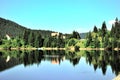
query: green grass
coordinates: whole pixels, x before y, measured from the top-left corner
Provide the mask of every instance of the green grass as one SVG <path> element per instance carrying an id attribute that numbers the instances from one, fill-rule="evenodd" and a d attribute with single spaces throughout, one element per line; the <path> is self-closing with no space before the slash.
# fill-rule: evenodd
<path id="1" fill-rule="evenodd" d="M 86 40 L 84 39 L 79 40 L 76 44 L 76 46 L 80 46 L 80 48 L 85 48 L 85 46 Z"/>

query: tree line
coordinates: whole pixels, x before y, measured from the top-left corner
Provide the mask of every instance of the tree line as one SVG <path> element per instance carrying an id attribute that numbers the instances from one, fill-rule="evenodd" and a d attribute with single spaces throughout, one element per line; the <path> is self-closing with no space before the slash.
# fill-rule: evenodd
<path id="1" fill-rule="evenodd" d="M 62 47 L 76 46 L 76 49 L 80 49 L 78 48 L 81 47 L 80 42 L 81 37 L 79 33 L 80 32 L 74 31 L 70 34 L 66 34 L 58 33 L 60 34 L 56 37 L 57 36 L 51 36 L 51 33 L 55 33 L 51 31 L 38 30 L 34 30 L 28 29 L 17 24 L 11 21 L 0 18 L 0 45 L 3 45 L 3 47 L 9 46 L 10 47 L 42 47 Z M 81 43 L 84 44 L 85 47 L 98 48 L 106 48 L 110 49 L 115 48 L 119 48 L 120 46 L 120 22 L 117 17 L 115 20 L 115 22 L 112 26 L 111 30 L 107 30 L 107 27 L 105 21 L 102 23 L 102 27 L 101 28 L 97 28 L 95 25 L 92 32 L 91 31 L 87 33 L 86 39 Z M 7 40 L 5 37 L 5 34 L 9 34 L 11 38 L 11 40 Z M 64 36 L 65 36 L 65 38 L 61 37 Z M 77 43 L 77 47 L 76 45 Z"/>
<path id="2" fill-rule="evenodd" d="M 111 49 L 114 48 L 120 48 L 120 20 L 119 22 L 118 18 L 116 18 L 115 21 L 114 25 L 113 23 L 112 26 L 111 30 L 107 30 L 107 27 L 105 22 L 103 22 L 101 29 L 98 29 L 95 25 L 93 31 L 88 33 L 86 39 L 87 40 L 85 46 L 88 47 L 101 48 L 99 47 Z"/>

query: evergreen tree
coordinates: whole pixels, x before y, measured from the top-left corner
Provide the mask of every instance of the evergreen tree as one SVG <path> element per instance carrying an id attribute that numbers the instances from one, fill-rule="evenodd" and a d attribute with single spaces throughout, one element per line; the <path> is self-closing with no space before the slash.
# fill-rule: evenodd
<path id="1" fill-rule="evenodd" d="M 31 31 L 29 35 L 28 41 L 29 45 L 34 46 L 34 33 Z"/>
<path id="2" fill-rule="evenodd" d="M 38 34 L 37 36 L 36 34 L 35 41 L 35 45 L 34 43 L 35 47 L 42 47 L 43 45 L 43 43 L 42 38 L 40 34 Z"/>
<path id="3" fill-rule="evenodd" d="M 107 34 L 104 39 L 104 48 L 106 48 L 107 47 L 109 43 L 109 39 L 108 34 Z"/>
<path id="4" fill-rule="evenodd" d="M 113 37 L 115 32 L 115 28 L 113 24 L 112 25 L 111 32 L 110 33 L 111 37 Z"/>
<path id="5" fill-rule="evenodd" d="M 53 41 L 54 41 L 53 37 L 46 37 L 44 41 L 44 44 L 42 44 L 46 47 L 52 47 L 52 44 L 51 46 L 52 42 Z"/>
<path id="6" fill-rule="evenodd" d="M 94 28 L 93 32 L 97 33 L 98 31 L 97 27 L 95 25 Z"/>
<path id="7" fill-rule="evenodd" d="M 26 42 L 23 44 L 27 45 L 28 44 L 28 40 L 30 32 L 31 31 L 25 30 L 23 34 L 23 40 Z"/>
<path id="8" fill-rule="evenodd" d="M 43 46 L 46 47 L 50 47 L 49 38 L 50 37 L 46 37 L 44 40 Z"/>
<path id="9" fill-rule="evenodd" d="M 41 34 L 39 32 L 38 39 L 39 43 L 39 47 L 42 47 L 43 45 L 43 40 Z"/>
<path id="10" fill-rule="evenodd" d="M 91 33 L 90 31 L 87 35 L 86 39 L 87 39 L 86 43 L 86 47 L 90 46 L 92 43 L 92 38 Z"/>
<path id="11" fill-rule="evenodd" d="M 116 36 L 117 40 L 118 39 L 120 38 L 120 35 L 117 34 L 120 34 L 120 23 L 116 17 L 115 26 L 115 31 L 117 35 Z"/>
<path id="12" fill-rule="evenodd" d="M 120 41 L 118 41 L 117 44 L 117 48 L 120 48 Z"/>
<path id="13" fill-rule="evenodd" d="M 117 41 L 115 40 L 117 40 L 114 34 L 114 38 L 113 36 L 111 43 L 112 41 L 112 47 L 113 49 L 117 47 Z"/>
<path id="14" fill-rule="evenodd" d="M 105 37 L 106 33 L 107 33 L 107 29 L 105 21 L 104 21 L 102 25 L 102 37 Z"/>
<path id="15" fill-rule="evenodd" d="M 71 38 L 81 39 L 80 35 L 77 31 L 73 31 Z"/>
<path id="16" fill-rule="evenodd" d="M 98 40 L 98 36 L 96 35 L 94 39 L 94 48 L 99 48 L 100 46 L 100 41 Z"/>

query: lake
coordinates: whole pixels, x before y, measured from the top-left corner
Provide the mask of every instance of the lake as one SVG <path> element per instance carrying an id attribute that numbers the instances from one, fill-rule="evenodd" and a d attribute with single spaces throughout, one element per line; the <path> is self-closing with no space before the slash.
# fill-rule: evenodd
<path id="1" fill-rule="evenodd" d="M 43 51 L 37 50 L 39 51 L 0 51 L 0 80 L 111 80 L 119 74 L 120 70 L 120 51 L 81 51 L 77 52 L 61 51 Z"/>

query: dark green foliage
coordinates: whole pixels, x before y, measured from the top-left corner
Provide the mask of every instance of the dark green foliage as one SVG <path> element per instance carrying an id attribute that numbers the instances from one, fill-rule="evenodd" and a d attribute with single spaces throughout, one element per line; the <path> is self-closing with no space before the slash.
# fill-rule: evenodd
<path id="1" fill-rule="evenodd" d="M 72 36 L 71 34 L 71 38 L 80 39 L 81 39 L 80 35 L 77 31 L 73 31 Z"/>
<path id="2" fill-rule="evenodd" d="M 65 47 L 65 43 L 64 39 L 60 38 L 58 38 L 57 41 L 57 47 L 61 48 L 60 47 L 62 48 Z"/>
<path id="3" fill-rule="evenodd" d="M 113 24 L 112 25 L 111 32 L 110 33 L 111 37 L 113 37 L 115 32 L 115 28 Z"/>
<path id="4" fill-rule="evenodd" d="M 0 38 L 0 45 L 2 45 L 2 40 Z"/>
<path id="5" fill-rule="evenodd" d="M 65 40 L 59 37 L 58 38 L 54 37 L 47 37 L 44 39 L 43 46 L 46 47 L 59 47 L 57 48 L 62 47 L 60 48 L 65 47 Z"/>
<path id="6" fill-rule="evenodd" d="M 98 40 L 98 36 L 95 36 L 94 43 L 93 41 L 94 45 L 94 48 L 99 48 L 100 46 L 100 41 Z"/>
<path id="7" fill-rule="evenodd" d="M 106 24 L 107 23 L 103 22 L 102 27 L 102 37 L 106 37 L 105 36 L 107 32 L 107 29 Z"/>
<path id="8" fill-rule="evenodd" d="M 44 43 L 44 46 L 49 47 L 63 47 L 65 46 L 65 42 L 63 38 L 62 38 L 63 34 L 66 38 L 67 38 L 71 35 L 69 34 L 64 35 L 65 34 L 59 33 L 61 34 L 57 37 L 59 38 L 55 38 L 51 37 L 51 33 L 53 33 L 53 31 L 45 30 L 34 30 L 28 29 L 16 23 L 9 20 L 8 20 L 1 18 L 0 19 L 0 39 L 4 39 L 6 34 L 7 34 L 11 37 L 14 38 L 18 37 L 22 40 L 24 40 L 24 45 L 29 45 L 35 47 L 42 47 Z M 79 35 L 79 33 L 75 32 L 74 33 L 73 37 L 80 38 Z M 21 46 L 21 44 L 18 45 Z"/>
<path id="9" fill-rule="evenodd" d="M 112 44 L 113 47 L 117 47 L 120 48 L 119 43 L 120 45 L 120 20 L 119 22 L 117 17 L 115 20 L 115 22 L 112 26 L 111 32 Z"/>
<path id="10" fill-rule="evenodd" d="M 116 19 L 115 25 L 114 28 L 115 26 L 115 31 L 116 35 L 115 35 L 118 40 L 120 37 L 119 33 L 120 35 L 120 21 L 118 21 L 117 17 Z"/>
<path id="11" fill-rule="evenodd" d="M 98 31 L 97 27 L 95 25 L 93 31 L 93 32 L 97 33 Z"/>
<path id="12" fill-rule="evenodd" d="M 113 37 L 112 42 L 112 48 L 114 48 L 118 45 L 115 44 L 117 44 L 115 39 Z"/>
<path id="13" fill-rule="evenodd" d="M 50 38 L 48 37 L 47 36 L 44 40 L 43 46 L 46 47 L 50 47 Z"/>
<path id="14" fill-rule="evenodd" d="M 75 39 L 73 38 L 68 41 L 68 46 L 75 46 L 76 42 L 77 43 Z"/>
<path id="15" fill-rule="evenodd" d="M 104 47 L 107 47 L 109 42 L 109 38 L 107 34 L 106 35 L 104 39 Z"/>
<path id="16" fill-rule="evenodd" d="M 30 34 L 26 35 L 28 36 L 28 41 L 29 45 L 34 46 L 35 36 L 33 32 L 31 30 Z M 36 36 L 37 36 L 37 35 L 36 34 Z"/>
<path id="17" fill-rule="evenodd" d="M 20 36 L 20 38 L 23 34 L 24 29 L 25 29 L 27 28 L 23 27 L 22 26 L 15 23 L 11 21 L 3 19 L 4 18 L 0 18 L 0 30 L 1 38 L 4 38 L 6 34 L 10 35 L 12 37 Z"/>
<path id="18" fill-rule="evenodd" d="M 80 46 L 79 48 L 79 46 L 75 46 L 75 51 L 79 51 Z"/>
<path id="19" fill-rule="evenodd" d="M 28 42 L 30 31 L 26 30 L 24 30 L 23 37 L 24 42 L 25 40 L 25 45 L 29 44 L 28 43 Z"/>
<path id="20" fill-rule="evenodd" d="M 88 33 L 86 38 L 87 38 L 86 46 L 87 48 L 90 44 L 91 46 L 92 40 L 91 32 L 90 32 Z"/>
<path id="21" fill-rule="evenodd" d="M 96 32 L 96 27 L 95 25 L 93 32 L 94 30 L 94 33 L 92 32 L 93 33 L 89 32 L 86 38 L 87 39 L 86 43 L 86 47 L 90 46 L 91 48 L 92 46 L 96 48 L 97 46 L 99 49 L 100 46 L 104 48 L 109 49 L 120 48 L 120 20 L 119 22 L 117 17 L 115 20 L 115 22 L 112 26 L 111 31 L 108 31 L 106 25 L 105 21 L 104 23 L 103 21 L 102 28 L 97 31 L 99 32 Z"/>
<path id="22" fill-rule="evenodd" d="M 37 47 L 42 47 L 43 45 L 43 40 L 40 33 L 39 34 L 35 36 L 34 46 Z"/>
<path id="23" fill-rule="evenodd" d="M 0 19 L 0 34 L 1 38 L 4 38 L 6 34 L 10 35 L 10 36 L 15 38 L 16 36 L 20 36 L 20 39 L 22 36 L 22 39 L 25 32 L 26 31 L 31 31 L 42 34 L 42 38 L 46 37 L 47 36 L 51 36 L 51 33 L 55 31 L 43 30 L 34 30 L 28 29 L 12 21 L 1 18 Z"/>

